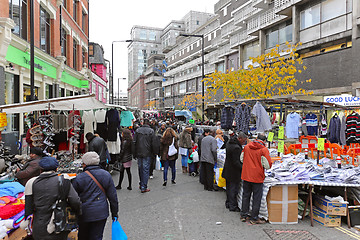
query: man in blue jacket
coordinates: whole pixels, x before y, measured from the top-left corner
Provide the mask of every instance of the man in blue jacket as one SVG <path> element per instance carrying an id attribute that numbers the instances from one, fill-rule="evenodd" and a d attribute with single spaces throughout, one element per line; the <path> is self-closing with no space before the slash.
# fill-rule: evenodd
<path id="1" fill-rule="evenodd" d="M 95 152 L 87 152 L 82 158 L 84 172 L 77 175 L 77 176 L 73 181 L 73 185 L 79 196 L 82 203 L 82 214 L 79 218 L 79 227 L 78 240 L 101 240 L 103 237 L 103 233 L 106 222 L 109 215 L 109 211 L 108 200 L 110 204 L 111 215 L 113 220 L 118 217 L 118 203 L 116 191 L 111 175 L 106 171 L 102 169 L 99 165 L 100 160 L 99 155 Z"/>

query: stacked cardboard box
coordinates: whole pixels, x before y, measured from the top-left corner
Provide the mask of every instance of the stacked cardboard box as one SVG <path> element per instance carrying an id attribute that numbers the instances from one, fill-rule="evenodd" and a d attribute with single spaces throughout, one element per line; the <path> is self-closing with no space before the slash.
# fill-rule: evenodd
<path id="1" fill-rule="evenodd" d="M 341 216 L 346 216 L 347 210 L 347 203 L 333 202 L 326 199 L 322 196 L 317 195 L 315 196 L 314 197 L 314 206 L 313 208 L 314 220 L 319 223 L 325 226 L 330 227 L 336 227 L 341 226 Z"/>

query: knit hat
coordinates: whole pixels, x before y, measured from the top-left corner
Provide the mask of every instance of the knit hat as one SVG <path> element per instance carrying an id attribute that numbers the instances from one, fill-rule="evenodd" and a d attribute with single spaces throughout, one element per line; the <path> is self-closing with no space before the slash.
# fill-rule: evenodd
<path id="1" fill-rule="evenodd" d="M 46 156 L 42 158 L 39 163 L 39 166 L 46 171 L 55 170 L 58 168 L 59 164 L 57 160 L 53 157 Z"/>
<path id="2" fill-rule="evenodd" d="M 98 165 L 100 161 L 99 155 L 95 152 L 89 152 L 85 153 L 82 157 L 82 162 L 87 166 L 94 165 Z"/>

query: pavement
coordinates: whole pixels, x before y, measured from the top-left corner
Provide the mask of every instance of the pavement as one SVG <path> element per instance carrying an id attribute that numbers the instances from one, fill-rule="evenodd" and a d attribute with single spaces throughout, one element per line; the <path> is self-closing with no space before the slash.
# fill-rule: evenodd
<path id="1" fill-rule="evenodd" d="M 138 186 L 138 179 L 137 162 L 133 161 L 132 170 L 133 190 L 130 191 L 126 189 L 128 185 L 126 172 L 121 190 L 117 190 L 119 202 L 119 222 L 130 240 L 207 240 L 258 239 L 320 239 L 333 240 L 344 239 L 360 239 L 360 232 L 354 229 L 349 229 L 344 225 L 339 228 L 328 228 L 314 222 L 314 227 L 310 227 L 310 221 L 308 217 L 303 221 L 299 220 L 299 224 L 289 225 L 275 225 L 267 223 L 262 225 L 252 225 L 240 221 L 240 214 L 236 212 L 230 212 L 225 207 L 226 191 L 211 192 L 203 190 L 203 186 L 199 182 L 199 178 L 190 176 L 181 172 L 181 162 L 177 161 L 177 167 L 176 184 L 171 184 L 171 174 L 169 170 L 167 187 L 163 187 L 163 171 L 154 171 L 154 178 L 149 180 L 148 187 L 152 190 L 147 193 L 140 193 Z M 104 234 L 104 240 L 111 240 L 111 220 L 109 217 Z M 264 231 L 278 230 L 274 233 L 289 235 L 271 237 Z M 116 186 L 117 185 L 119 174 L 118 171 L 112 175 Z M 293 234 L 299 234 L 295 238 Z"/>

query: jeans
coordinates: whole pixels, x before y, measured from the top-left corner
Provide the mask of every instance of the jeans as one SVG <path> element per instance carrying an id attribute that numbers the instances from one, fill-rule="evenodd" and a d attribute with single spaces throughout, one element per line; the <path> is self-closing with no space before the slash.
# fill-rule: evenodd
<path id="1" fill-rule="evenodd" d="M 78 239 L 81 240 L 101 240 L 103 239 L 103 235 L 104 229 L 106 222 L 107 219 L 103 219 L 105 220 L 101 220 L 93 222 L 85 222 L 79 221 L 79 226 Z"/>
<path id="2" fill-rule="evenodd" d="M 144 158 L 138 158 L 138 167 L 140 182 L 140 187 L 141 191 L 143 191 L 147 189 L 147 182 L 148 184 L 150 166 L 152 158 L 150 157 L 146 157 Z"/>
<path id="3" fill-rule="evenodd" d="M 214 164 L 213 164 L 206 162 L 201 162 L 201 170 L 202 180 L 204 185 L 204 189 L 206 190 L 210 190 L 214 189 Z"/>
<path id="4" fill-rule="evenodd" d="M 170 166 L 172 175 L 172 179 L 174 182 L 176 175 L 176 168 L 175 166 L 176 160 L 165 160 L 164 162 L 163 160 L 164 174 L 164 181 L 167 181 L 167 177 L 168 171 L 169 166 Z"/>
<path id="5" fill-rule="evenodd" d="M 182 167 L 187 167 L 188 165 L 188 160 L 189 150 L 187 150 L 187 155 L 181 155 L 181 159 Z"/>
<path id="6" fill-rule="evenodd" d="M 227 198 L 226 200 L 226 204 L 230 210 L 234 210 L 234 209 L 238 208 L 238 204 L 237 197 L 239 191 L 240 183 L 239 181 L 230 181 L 226 180 L 226 194 Z"/>
<path id="7" fill-rule="evenodd" d="M 251 218 L 253 220 L 257 220 L 258 218 L 261 202 L 263 191 L 263 183 L 255 183 L 244 181 L 243 182 L 243 193 L 242 200 L 241 217 L 245 217 L 249 215 L 249 208 L 251 195 L 253 195 L 252 207 Z"/>

